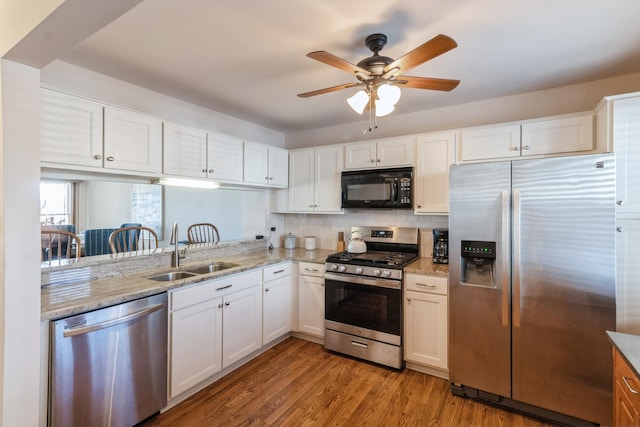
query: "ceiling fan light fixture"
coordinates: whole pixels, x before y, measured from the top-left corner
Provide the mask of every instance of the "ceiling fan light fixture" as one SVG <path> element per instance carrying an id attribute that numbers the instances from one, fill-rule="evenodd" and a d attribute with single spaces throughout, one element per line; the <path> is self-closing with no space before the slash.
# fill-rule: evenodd
<path id="1" fill-rule="evenodd" d="M 387 84 L 383 84 L 378 87 L 377 92 L 379 100 L 386 104 L 391 104 L 393 107 L 399 101 L 401 94 L 400 89 L 396 86 L 391 85 Z"/>
<path id="2" fill-rule="evenodd" d="M 377 117 L 380 117 L 385 116 L 389 114 L 394 111 L 395 107 L 393 104 L 385 103 L 384 101 L 380 100 L 376 100 L 375 103 L 376 107 L 375 108 L 375 113 Z"/>
<path id="3" fill-rule="evenodd" d="M 351 97 L 347 99 L 347 102 L 351 108 L 359 114 L 363 114 L 364 109 L 369 101 L 369 95 L 363 90 L 361 90 Z"/>

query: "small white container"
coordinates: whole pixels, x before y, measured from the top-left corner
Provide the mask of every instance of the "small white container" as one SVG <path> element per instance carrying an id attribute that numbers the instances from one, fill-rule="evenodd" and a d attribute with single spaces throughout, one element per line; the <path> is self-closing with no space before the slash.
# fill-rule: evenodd
<path id="1" fill-rule="evenodd" d="M 316 248 L 316 237 L 314 236 L 306 236 L 304 240 L 304 246 L 306 250 L 315 250 Z"/>
<path id="2" fill-rule="evenodd" d="M 284 248 L 287 249 L 294 249 L 296 246 L 296 238 L 293 234 L 289 233 L 284 237 Z"/>

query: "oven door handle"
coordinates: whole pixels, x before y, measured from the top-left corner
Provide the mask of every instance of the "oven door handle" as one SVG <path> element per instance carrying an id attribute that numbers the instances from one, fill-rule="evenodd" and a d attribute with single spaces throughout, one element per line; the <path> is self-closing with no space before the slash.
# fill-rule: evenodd
<path id="1" fill-rule="evenodd" d="M 332 280 L 345 283 L 354 284 L 364 285 L 376 287 L 380 287 L 394 289 L 401 289 L 402 287 L 401 281 L 397 280 L 391 280 L 365 277 L 348 275 L 329 273 L 325 273 L 324 276 L 325 279 Z"/>

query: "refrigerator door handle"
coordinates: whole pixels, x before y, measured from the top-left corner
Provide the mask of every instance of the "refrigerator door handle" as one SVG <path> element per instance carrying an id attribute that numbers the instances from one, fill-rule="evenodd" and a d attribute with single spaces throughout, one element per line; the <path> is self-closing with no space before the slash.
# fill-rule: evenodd
<path id="1" fill-rule="evenodd" d="M 520 328 L 520 251 L 521 247 L 520 236 L 520 228 L 521 224 L 520 211 L 520 199 L 521 195 L 520 190 L 513 190 L 513 271 L 513 327 Z"/>
<path id="2" fill-rule="evenodd" d="M 506 249 L 508 248 L 509 224 L 509 195 L 507 191 L 501 191 L 501 220 L 502 270 L 502 325 L 505 327 L 509 327 L 509 304 L 508 259 L 508 252 Z"/>

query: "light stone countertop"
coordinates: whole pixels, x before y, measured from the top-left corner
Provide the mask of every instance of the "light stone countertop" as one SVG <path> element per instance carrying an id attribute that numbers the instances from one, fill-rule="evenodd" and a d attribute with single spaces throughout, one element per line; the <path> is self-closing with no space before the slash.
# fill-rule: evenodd
<path id="1" fill-rule="evenodd" d="M 640 377 L 640 336 L 623 333 L 607 331 L 609 339 L 632 370 L 636 376 Z"/>
<path id="2" fill-rule="evenodd" d="M 403 268 L 404 273 L 410 273 L 427 275 L 448 277 L 449 273 L 449 268 L 448 264 L 434 264 L 431 257 L 422 257 L 413 262 L 407 266 Z"/>
<path id="3" fill-rule="evenodd" d="M 327 256 L 336 251 L 326 250 L 307 251 L 301 248 L 295 249 L 275 249 L 268 251 L 263 248 L 253 248 L 243 252 L 213 257 L 207 260 L 202 259 L 190 261 L 187 257 L 180 266 L 180 270 L 212 262 L 234 263 L 240 266 L 216 272 L 168 282 L 160 282 L 147 279 L 147 277 L 173 270 L 167 262 L 163 268 L 150 262 L 151 269 L 127 274 L 117 271 L 118 267 L 112 267 L 114 273 L 108 277 L 93 279 L 90 267 L 69 269 L 65 271 L 70 279 L 65 284 L 64 280 L 52 280 L 50 284 L 42 287 L 41 306 L 41 320 L 51 320 L 85 312 L 168 291 L 174 289 L 270 265 L 289 260 L 324 263 Z M 47 274 L 54 275 L 56 271 Z M 165 256 L 165 260 L 171 259 Z M 127 271 L 126 266 L 123 271 Z"/>

